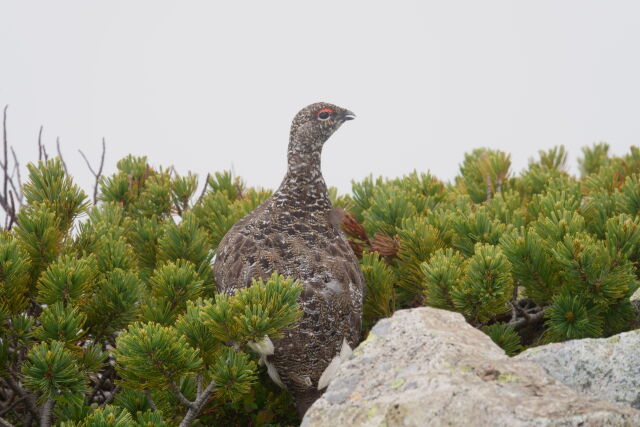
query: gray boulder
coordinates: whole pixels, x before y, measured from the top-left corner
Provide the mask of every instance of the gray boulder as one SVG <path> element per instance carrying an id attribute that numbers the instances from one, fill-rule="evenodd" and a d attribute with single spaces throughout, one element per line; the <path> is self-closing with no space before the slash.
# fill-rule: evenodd
<path id="1" fill-rule="evenodd" d="M 396 312 L 391 318 L 382 320 L 374 327 L 369 336 L 343 365 L 323 396 L 308 410 L 302 422 L 302 426 L 426 426 L 431 425 L 498 426 L 569 426 L 640 425 L 640 412 L 632 408 L 580 394 L 547 375 L 541 367 L 527 359 L 511 359 L 483 333 L 468 325 L 460 314 L 429 308 L 418 308 Z"/>
<path id="2" fill-rule="evenodd" d="M 581 393 L 585 393 L 594 397 L 613 401 L 640 409 L 640 330 L 635 330 L 617 335 L 607 339 L 584 339 L 558 343 L 532 348 L 518 355 L 515 359 L 524 359 L 534 361 L 544 368 L 549 375 Z"/>

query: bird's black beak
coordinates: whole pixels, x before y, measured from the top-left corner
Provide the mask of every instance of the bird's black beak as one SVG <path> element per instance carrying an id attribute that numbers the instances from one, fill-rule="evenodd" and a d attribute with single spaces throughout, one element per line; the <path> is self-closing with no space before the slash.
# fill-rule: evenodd
<path id="1" fill-rule="evenodd" d="M 348 110 L 344 110 L 342 114 L 342 121 L 346 121 L 355 119 L 356 117 L 356 115 L 352 112 Z"/>

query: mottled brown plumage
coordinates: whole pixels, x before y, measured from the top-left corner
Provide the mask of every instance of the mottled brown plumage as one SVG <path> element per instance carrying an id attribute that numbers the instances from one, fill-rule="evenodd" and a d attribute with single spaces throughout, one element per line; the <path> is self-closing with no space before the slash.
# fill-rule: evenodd
<path id="1" fill-rule="evenodd" d="M 304 313 L 302 319 L 280 339 L 274 339 L 275 354 L 266 357 L 272 378 L 280 380 L 293 395 L 299 411 L 302 415 L 324 390 L 318 390 L 318 381 L 329 364 L 340 352 L 344 339 L 352 348 L 357 342 L 360 335 L 364 282 L 357 260 L 340 228 L 341 214 L 332 207 L 320 168 L 321 152 L 324 143 L 345 121 L 356 117 L 349 111 L 328 103 L 315 103 L 301 110 L 293 120 L 288 151 L 288 171 L 282 183 L 274 195 L 231 228 L 217 249 L 214 269 L 219 292 L 232 293 L 251 284 L 251 279 L 259 277 L 267 279 L 273 271 L 299 279 L 304 287 L 298 302 Z"/>

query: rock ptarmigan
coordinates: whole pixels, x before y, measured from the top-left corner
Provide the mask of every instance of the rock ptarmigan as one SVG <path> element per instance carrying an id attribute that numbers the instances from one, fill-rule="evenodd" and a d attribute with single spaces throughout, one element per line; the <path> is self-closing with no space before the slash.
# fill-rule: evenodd
<path id="1" fill-rule="evenodd" d="M 358 341 L 361 328 L 364 280 L 358 261 L 341 230 L 341 214 L 332 207 L 321 171 L 321 153 L 324 142 L 346 121 L 356 117 L 351 111 L 326 103 L 315 103 L 301 110 L 293 120 L 288 148 L 288 166 L 287 173 L 277 191 L 250 214 L 236 223 L 223 238 L 216 252 L 214 269 L 218 292 L 230 294 L 250 285 L 253 278 L 268 279 L 273 271 L 301 280 L 303 290 L 298 302 L 304 313 L 302 318 L 280 338 L 254 344 L 253 348 L 260 353 L 272 380 L 292 392 L 299 414 L 303 415 L 307 409 L 323 392 L 340 363 Z"/>

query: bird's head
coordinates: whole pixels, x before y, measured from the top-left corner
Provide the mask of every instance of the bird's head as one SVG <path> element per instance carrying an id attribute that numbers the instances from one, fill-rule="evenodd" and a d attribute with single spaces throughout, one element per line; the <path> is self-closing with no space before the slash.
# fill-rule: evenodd
<path id="1" fill-rule="evenodd" d="M 291 127 L 290 140 L 306 147 L 300 147 L 303 151 L 321 149 L 322 145 L 344 122 L 355 118 L 355 114 L 348 110 L 329 103 L 319 102 L 310 105 L 302 109 L 295 117 Z"/>

